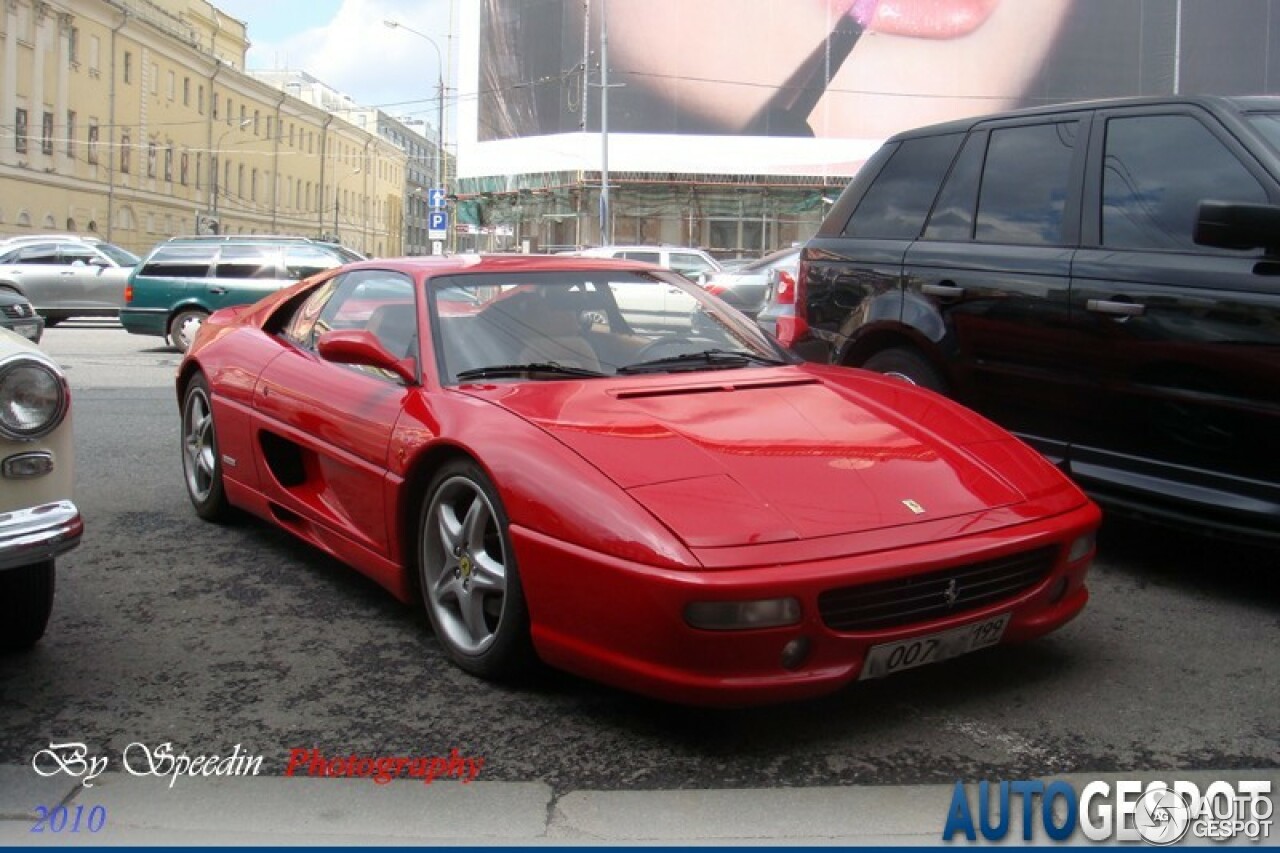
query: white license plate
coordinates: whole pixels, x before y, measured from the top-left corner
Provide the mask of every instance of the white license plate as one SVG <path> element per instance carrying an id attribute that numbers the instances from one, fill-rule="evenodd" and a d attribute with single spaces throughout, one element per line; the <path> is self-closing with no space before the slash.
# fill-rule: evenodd
<path id="1" fill-rule="evenodd" d="M 880 677 L 964 654 L 999 642 L 1010 618 L 1010 614 L 1006 613 L 977 623 L 950 630 L 908 640 L 873 646 L 869 651 L 860 676 L 860 680 Z"/>
<path id="2" fill-rule="evenodd" d="M 33 341 L 37 334 L 38 325 L 34 324 L 15 324 L 13 328 L 14 332 Z"/>

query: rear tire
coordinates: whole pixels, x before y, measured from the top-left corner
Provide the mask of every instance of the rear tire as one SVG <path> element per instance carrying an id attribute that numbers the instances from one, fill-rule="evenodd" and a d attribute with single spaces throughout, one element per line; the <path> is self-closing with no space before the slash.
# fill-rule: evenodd
<path id="1" fill-rule="evenodd" d="M 905 347 L 898 347 L 877 352 L 863 363 L 863 367 L 942 394 L 946 394 L 946 382 L 940 374 L 929 361 L 916 351 Z"/>
<path id="2" fill-rule="evenodd" d="M 208 315 L 205 311 L 197 309 L 184 309 L 175 314 L 170 321 L 168 329 L 168 338 L 171 345 L 183 353 L 187 351 Z"/>
<path id="3" fill-rule="evenodd" d="M 51 612 L 55 585 L 55 565 L 53 559 L 38 563 L 0 571 L 0 651 L 15 651 L 30 648 L 44 635 Z"/>

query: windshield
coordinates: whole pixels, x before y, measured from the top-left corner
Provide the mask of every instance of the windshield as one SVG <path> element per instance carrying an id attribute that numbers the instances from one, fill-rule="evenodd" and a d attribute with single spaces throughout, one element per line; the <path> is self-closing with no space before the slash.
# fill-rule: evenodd
<path id="1" fill-rule="evenodd" d="M 136 266 L 140 261 L 139 257 L 119 247 L 109 243 L 101 242 L 92 244 L 97 249 L 117 264 L 123 267 Z"/>
<path id="2" fill-rule="evenodd" d="M 790 357 L 739 313 L 678 276 L 666 272 L 592 271 L 452 275 L 429 280 L 428 291 L 437 356 L 445 384 L 492 378 L 532 380 L 610 376 L 630 373 L 717 370 L 793 362 Z"/>

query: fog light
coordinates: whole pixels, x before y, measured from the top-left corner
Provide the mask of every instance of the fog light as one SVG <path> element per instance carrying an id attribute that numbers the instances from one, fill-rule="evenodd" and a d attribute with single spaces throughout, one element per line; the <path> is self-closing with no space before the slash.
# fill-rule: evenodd
<path id="1" fill-rule="evenodd" d="M 2 465 L 3 477 L 13 479 L 29 479 L 43 476 L 53 471 L 54 467 L 54 459 L 51 453 L 41 451 L 17 454 L 5 458 Z"/>
<path id="2" fill-rule="evenodd" d="M 1068 562 L 1076 562 L 1088 556 L 1094 550 L 1096 534 L 1092 532 L 1083 535 L 1074 540 L 1069 550 L 1067 558 Z"/>
<path id="3" fill-rule="evenodd" d="M 811 643 L 808 637 L 803 636 L 792 639 L 784 646 L 781 657 L 781 664 L 783 668 L 790 670 L 798 669 L 803 664 L 809 653 L 811 647 Z"/>
<path id="4" fill-rule="evenodd" d="M 800 606 L 797 598 L 785 598 L 750 601 L 700 602 L 690 603 L 685 609 L 685 620 L 692 627 L 711 630 L 738 630 L 777 627 L 796 624 L 800 619 Z"/>
<path id="5" fill-rule="evenodd" d="M 1065 577 L 1060 577 L 1055 583 L 1051 589 L 1050 596 L 1050 603 L 1057 603 L 1064 597 L 1068 587 L 1068 579 Z"/>

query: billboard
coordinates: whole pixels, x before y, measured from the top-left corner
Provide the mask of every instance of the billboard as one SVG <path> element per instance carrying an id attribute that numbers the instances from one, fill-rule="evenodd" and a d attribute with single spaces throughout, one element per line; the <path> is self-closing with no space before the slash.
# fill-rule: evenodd
<path id="1" fill-rule="evenodd" d="M 459 108 L 459 173 L 461 177 L 601 168 L 601 19 L 607 16 L 609 169 L 616 171 L 766 175 L 849 175 L 889 134 L 924 124 L 1023 106 L 1119 95 L 1280 93 L 1280 0 L 711 0 L 473 0 L 465 5 Z"/>

